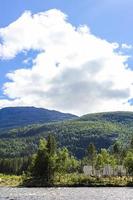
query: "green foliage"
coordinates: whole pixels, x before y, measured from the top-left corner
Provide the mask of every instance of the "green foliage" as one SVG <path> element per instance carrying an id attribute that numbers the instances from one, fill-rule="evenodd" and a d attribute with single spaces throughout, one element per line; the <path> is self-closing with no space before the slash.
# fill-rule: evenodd
<path id="1" fill-rule="evenodd" d="M 39 142 L 41 138 L 48 139 L 48 136 L 51 135 L 55 137 L 59 148 L 63 151 L 66 151 L 62 148 L 66 147 L 69 155 L 65 161 L 64 169 L 60 169 L 60 171 L 75 171 L 79 168 L 80 169 L 79 163 L 75 158 L 82 159 L 86 154 L 86 150 L 89 145 L 93 143 L 97 150 L 98 156 L 98 160 L 94 161 L 98 163 L 99 168 L 100 167 L 102 160 L 100 160 L 101 154 L 100 150 L 101 148 L 109 150 L 111 153 L 109 159 L 107 159 L 106 163 L 111 163 L 115 166 L 117 161 L 117 164 L 122 164 L 125 158 L 127 153 L 127 149 L 133 150 L 132 140 L 133 136 L 133 113 L 129 112 L 115 112 L 113 113 L 108 113 L 92 114 L 84 116 L 76 120 L 71 120 L 63 122 L 55 122 L 44 124 L 36 125 L 36 124 L 24 127 L 19 127 L 18 129 L 6 130 L 6 132 L 1 129 L 0 138 L 0 172 L 12 173 L 19 174 L 27 170 L 27 166 L 29 161 L 24 161 L 24 166 L 22 161 L 27 159 L 26 158 L 31 156 L 38 151 Z M 58 150 L 52 158 L 48 162 L 53 164 L 50 165 L 56 165 L 52 163 L 57 163 L 58 156 L 64 156 L 65 152 L 59 153 L 64 155 L 59 155 Z M 55 142 L 53 140 L 49 142 L 49 147 L 45 143 L 50 152 L 56 151 L 56 145 L 54 146 Z M 86 158 L 82 161 L 82 165 L 88 163 L 88 159 Z M 69 170 L 65 165 L 68 166 L 68 162 L 71 166 Z M 37 158 L 34 156 L 32 163 Z M 42 156 L 40 151 L 40 157 Z M 72 164 L 70 164 L 70 160 Z M 43 143 L 42 148 L 43 150 Z"/>
<path id="2" fill-rule="evenodd" d="M 96 169 L 101 170 L 99 169 L 103 168 L 104 164 L 103 156 L 100 154 L 97 155 L 96 164 Z"/>
<path id="3" fill-rule="evenodd" d="M 56 142 L 54 137 L 50 135 L 49 134 L 47 142 L 45 139 L 41 139 L 40 142 L 38 151 L 36 155 L 36 156 L 33 157 L 31 170 L 33 175 L 39 177 L 43 177 L 46 183 L 52 184 L 54 176 L 55 169 L 56 167 L 55 163 L 56 157 Z"/>
<path id="4" fill-rule="evenodd" d="M 93 177 L 88 177 L 83 174 L 75 173 L 71 173 L 67 174 L 63 174 L 59 180 L 58 173 L 55 178 L 54 186 L 76 186 L 133 186 L 133 184 L 132 177 L 105 177 L 101 178 Z M 39 178 L 30 178 L 28 177 L 23 183 L 23 176 L 8 175 L 0 174 L 0 180 L 1 178 L 0 185 L 1 186 L 9 186 L 13 187 L 20 186 L 26 186 L 35 187 L 33 186 L 39 187 L 46 186 L 43 179 Z"/>
<path id="5" fill-rule="evenodd" d="M 133 149 L 133 136 L 130 143 L 130 148 Z"/>
<path id="6" fill-rule="evenodd" d="M 47 170 L 47 165 L 46 167 L 47 161 L 47 153 L 46 144 L 47 146 L 46 140 L 42 139 L 41 138 L 38 151 L 36 155 L 34 155 L 32 162 L 32 169 L 31 167 L 33 175 L 39 176 L 43 176 L 46 170 Z"/>
<path id="7" fill-rule="evenodd" d="M 97 156 L 96 161 L 95 168 L 99 170 L 101 169 L 106 165 L 111 165 L 114 170 L 117 164 L 117 158 L 116 160 L 115 155 L 111 155 L 106 149 L 101 149 L 101 151 Z"/>
<path id="8" fill-rule="evenodd" d="M 49 134 L 50 134 L 54 135 L 60 147 L 67 147 L 71 153 L 75 156 L 79 158 L 82 158 L 85 154 L 85 150 L 91 142 L 95 145 L 98 150 L 102 148 L 109 148 L 119 136 L 121 129 L 117 126 L 113 124 L 109 123 L 97 122 L 72 121 L 68 121 L 68 122 L 57 123 L 53 123 L 37 126 L 30 127 L 13 130 L 8 133 L 5 135 L 1 135 L 0 138 L 0 156 L 6 157 L 23 156 L 27 156 L 27 155 L 35 153 L 37 149 L 39 142 L 40 138 L 45 137 L 46 139 Z M 126 137 L 127 135 L 123 133 Z"/>
<path id="9" fill-rule="evenodd" d="M 46 184 L 53 184 L 55 175 L 55 173 L 62 174 L 69 172 L 69 173 L 72 172 L 76 171 L 76 170 L 78 166 L 78 161 L 72 156 L 70 154 L 67 148 L 59 149 L 57 152 L 57 148 L 55 139 L 53 136 L 49 135 L 47 141 L 45 139 L 41 139 L 40 141 L 39 148 L 37 154 L 33 157 L 32 161 L 32 165 L 31 170 L 33 176 L 38 177 L 43 177 Z"/>
<path id="10" fill-rule="evenodd" d="M 62 148 L 64 149 L 60 149 L 58 150 L 57 159 L 57 172 L 62 174 L 65 173 L 69 172 L 70 173 L 76 171 L 77 171 L 79 164 L 79 163 L 74 156 L 71 156 L 70 153 L 67 148 Z"/>
<path id="11" fill-rule="evenodd" d="M 54 135 L 56 139 L 58 144 L 62 149 L 65 145 L 72 154 L 78 158 L 85 156 L 85 151 L 90 143 L 93 143 L 96 147 L 98 151 L 102 148 L 111 149 L 111 147 L 117 140 L 120 145 L 122 144 L 126 147 L 130 142 L 133 136 L 133 112 L 114 112 L 108 113 L 92 114 L 84 116 L 76 120 L 71 120 L 63 122 L 55 122 L 44 124 L 36 125 L 36 124 L 25 127 L 20 127 L 17 129 L 8 130 L 7 128 L 3 133 L 1 129 L 0 138 L 0 157 L 22 157 L 26 156 L 31 155 L 37 151 L 38 146 L 40 138 L 44 137 L 47 138 L 49 134 Z"/>
<path id="12" fill-rule="evenodd" d="M 124 163 L 127 168 L 129 174 L 132 175 L 133 175 L 133 152 L 132 151 L 128 151 L 126 156 L 124 160 Z"/>
<path id="13" fill-rule="evenodd" d="M 95 144 L 89 144 L 88 148 L 87 149 L 87 155 L 89 163 L 91 164 L 93 169 L 93 174 L 94 172 L 94 167 L 96 163 L 96 149 L 94 145 Z"/>
<path id="14" fill-rule="evenodd" d="M 27 171 L 28 167 L 30 163 L 30 158 L 26 157 L 21 157 L 23 158 L 6 158 L 2 159 L 1 157 L 0 162 L 0 173 L 10 174 L 14 174 L 19 175 L 23 173 L 21 172 Z"/>
<path id="15" fill-rule="evenodd" d="M 102 178 L 92 176 L 88 177 L 82 174 L 80 170 L 83 166 L 86 161 L 86 164 L 91 163 L 93 169 L 102 170 L 105 165 L 111 165 L 114 170 L 119 164 L 119 158 L 116 157 L 116 154 L 118 154 L 118 150 L 113 153 L 106 149 L 101 149 L 98 153 L 93 143 L 88 145 L 87 152 L 87 157 L 82 161 L 78 161 L 69 151 L 66 147 L 62 148 L 57 148 L 56 141 L 52 134 L 47 137 L 47 140 L 43 138 L 40 139 L 39 146 L 36 154 L 32 155 L 32 159 L 26 158 L 2 159 L 0 159 L 0 173 L 15 174 L 23 174 L 21 178 L 21 183 L 23 180 L 23 184 L 28 186 L 49 186 L 54 185 L 58 186 L 79 185 L 99 186 L 112 185 L 112 186 L 133 184 L 131 179 L 126 177 L 121 178 L 113 177 L 108 178 L 100 177 Z M 129 175 L 133 175 L 133 149 L 131 147 L 130 142 L 128 146 L 125 150 L 125 154 L 122 164 L 124 164 L 127 169 Z M 18 184 L 17 179 L 14 184 Z"/>
<path id="16" fill-rule="evenodd" d="M 96 149 L 94 145 L 95 144 L 90 143 L 92 144 L 89 144 L 87 151 L 88 158 L 92 163 L 94 159 L 95 161 L 96 155 Z"/>
<path id="17" fill-rule="evenodd" d="M 112 147 L 112 151 L 116 156 L 119 155 L 120 155 L 121 150 L 120 143 L 119 142 L 115 142 Z"/>
<path id="18" fill-rule="evenodd" d="M 4 187 L 2 186 L 6 187 L 4 186 L 8 187 L 8 186 L 12 187 L 16 187 L 22 185 L 23 181 L 22 176 L 14 175 L 0 174 L 0 187 Z"/>
<path id="19" fill-rule="evenodd" d="M 57 150 L 57 146 L 56 141 L 54 136 L 50 135 L 49 135 L 47 140 L 47 144 L 46 147 L 48 151 L 48 152 L 50 155 L 54 155 Z"/>
<path id="20" fill-rule="evenodd" d="M 101 157 L 102 155 L 104 165 L 109 164 L 110 164 L 110 155 L 107 151 L 106 149 L 101 149 Z"/>

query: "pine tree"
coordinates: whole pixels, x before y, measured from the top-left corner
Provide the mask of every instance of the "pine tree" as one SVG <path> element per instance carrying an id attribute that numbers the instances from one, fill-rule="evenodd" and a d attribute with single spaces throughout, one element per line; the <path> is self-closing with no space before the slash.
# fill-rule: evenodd
<path id="1" fill-rule="evenodd" d="M 43 178 L 46 183 L 46 184 L 51 185 L 53 184 L 54 178 L 56 167 L 56 142 L 54 137 L 50 135 L 49 134 L 47 141 L 45 139 L 41 139 L 40 141 L 39 148 L 37 154 L 33 157 L 32 161 L 32 165 L 31 170 L 32 168 L 32 174 L 35 176 Z"/>
<path id="2" fill-rule="evenodd" d="M 45 178 L 46 177 L 47 169 L 48 156 L 47 153 L 47 146 L 46 148 L 47 143 L 45 139 L 41 139 L 39 144 L 39 148 L 37 153 L 34 157 L 33 155 L 32 166 L 32 172 L 34 176 L 37 176 Z"/>
<path id="3" fill-rule="evenodd" d="M 92 165 L 93 173 L 94 175 L 94 169 L 96 160 L 96 156 L 97 152 L 96 154 L 96 149 L 94 145 L 94 144 L 91 143 L 88 147 L 87 152 L 88 159 L 91 165 Z"/>
<path id="4" fill-rule="evenodd" d="M 47 180 L 48 184 L 51 184 L 49 185 L 53 184 L 54 178 L 56 167 L 56 161 L 57 157 L 56 156 L 57 146 L 56 141 L 54 136 L 50 135 L 49 134 L 47 141 L 47 146 L 46 144 L 48 157 L 47 162 Z"/>

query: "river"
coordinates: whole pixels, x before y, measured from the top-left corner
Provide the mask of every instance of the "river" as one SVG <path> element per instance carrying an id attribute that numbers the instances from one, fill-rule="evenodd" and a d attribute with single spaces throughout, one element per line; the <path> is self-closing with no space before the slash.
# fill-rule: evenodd
<path id="1" fill-rule="evenodd" d="M 1 187 L 0 190 L 0 200 L 133 200 L 133 188 L 86 188 L 13 188 Z"/>

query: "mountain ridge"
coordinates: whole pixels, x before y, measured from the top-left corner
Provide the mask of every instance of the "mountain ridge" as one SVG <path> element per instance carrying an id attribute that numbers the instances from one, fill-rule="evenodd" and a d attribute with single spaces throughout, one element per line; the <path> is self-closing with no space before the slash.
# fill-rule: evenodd
<path id="1" fill-rule="evenodd" d="M 107 121 L 122 122 L 122 121 L 125 122 L 129 120 L 132 121 L 133 119 L 133 112 L 131 111 L 111 111 L 109 112 L 104 112 L 94 113 L 86 114 L 80 117 L 80 120 L 87 120 L 85 121 L 89 120 L 96 121 L 94 120 L 102 119 Z"/>
<path id="2" fill-rule="evenodd" d="M 9 129 L 16 128 L 22 126 L 22 127 L 25 126 L 33 124 L 36 124 L 45 123 L 58 121 L 69 120 L 74 119 L 79 117 L 77 116 L 72 114 L 60 112 L 55 110 L 50 110 L 43 108 L 39 108 L 28 106 L 30 107 L 25 106 L 21 106 L 19 107 L 7 107 L 0 109 L 0 130 L 3 129 Z"/>

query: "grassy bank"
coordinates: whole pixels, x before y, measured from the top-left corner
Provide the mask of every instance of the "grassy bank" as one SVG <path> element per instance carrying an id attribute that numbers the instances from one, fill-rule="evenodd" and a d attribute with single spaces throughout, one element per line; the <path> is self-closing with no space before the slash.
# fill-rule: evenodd
<path id="1" fill-rule="evenodd" d="M 5 186 L 17 187 L 18 186 L 22 184 L 23 183 L 23 179 L 22 176 L 10 175 L 0 174 L 0 187 Z"/>
<path id="2" fill-rule="evenodd" d="M 108 186 L 115 187 L 119 186 L 120 187 L 129 186 L 133 186 L 133 177 L 106 177 L 102 178 L 92 177 L 88 177 L 83 174 L 71 173 L 72 174 L 56 175 L 55 177 L 53 185 L 50 185 L 50 186 L 59 187 L 85 187 L 90 186 L 95 187 L 104 186 L 104 187 Z M 44 179 L 42 178 L 37 178 L 29 177 L 24 179 L 23 186 L 32 187 L 32 186 L 37 187 L 41 187 L 49 186 L 49 185 L 45 183 Z"/>
<path id="3" fill-rule="evenodd" d="M 83 174 L 78 174 L 75 173 L 71 174 L 67 174 L 60 177 L 58 175 L 55 180 L 55 185 L 58 186 L 128 186 L 128 185 L 132 186 L 133 184 L 133 177 L 100 177 L 102 178 L 94 177 L 90 177 L 86 176 Z"/>
<path id="4" fill-rule="evenodd" d="M 85 176 L 82 174 L 78 174 L 75 173 L 71 174 L 66 174 L 62 176 L 61 175 L 57 175 L 55 178 L 53 185 L 51 185 L 49 186 L 60 187 L 90 187 L 97 187 L 101 186 L 108 187 L 106 186 L 116 187 L 133 186 L 133 177 L 106 177 L 102 178 L 90 177 Z M 46 184 L 43 178 L 39 178 L 27 177 L 12 175 L 6 175 L 0 174 L 0 186 L 19 187 L 19 186 L 30 187 L 47 187 L 50 185 Z"/>

